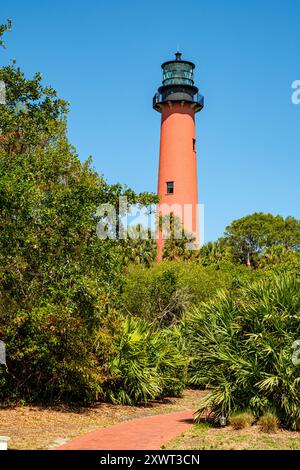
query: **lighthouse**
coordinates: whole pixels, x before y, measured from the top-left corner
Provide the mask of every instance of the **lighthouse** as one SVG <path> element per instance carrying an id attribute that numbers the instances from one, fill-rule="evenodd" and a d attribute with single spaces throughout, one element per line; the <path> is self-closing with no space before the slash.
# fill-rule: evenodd
<path id="1" fill-rule="evenodd" d="M 195 246 L 199 247 L 198 197 L 197 170 L 197 150 L 195 126 L 195 113 L 201 111 L 204 105 L 204 97 L 198 93 L 198 89 L 194 83 L 194 63 L 182 59 L 182 53 L 176 52 L 174 60 L 167 61 L 161 65 L 163 72 L 162 83 L 153 99 L 153 108 L 161 114 L 161 126 L 158 183 L 158 193 L 160 200 L 158 207 L 158 216 L 164 216 L 172 214 L 179 219 L 186 232 L 193 235 Z M 162 232 L 158 234 L 158 260 L 162 259 L 163 242 Z"/>

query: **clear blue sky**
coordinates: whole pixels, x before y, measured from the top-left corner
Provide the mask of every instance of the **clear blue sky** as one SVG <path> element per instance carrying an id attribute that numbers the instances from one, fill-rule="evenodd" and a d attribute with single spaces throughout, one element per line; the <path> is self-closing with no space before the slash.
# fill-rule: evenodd
<path id="1" fill-rule="evenodd" d="M 70 101 L 69 135 L 82 160 L 92 154 L 95 167 L 111 182 L 125 183 L 137 191 L 156 191 L 160 125 L 160 115 L 152 110 L 151 100 L 161 80 L 160 63 L 173 57 L 178 44 L 184 58 L 196 63 L 196 83 L 205 97 L 206 108 L 197 115 L 197 135 L 199 194 L 200 202 L 205 204 L 205 241 L 217 238 L 232 220 L 257 211 L 300 217 L 299 193 L 300 155 L 300 107 L 291 103 L 291 82 L 300 78 L 300 0 L 188 0 L 184 1 L 168 0 L 84 0 L 53 0 L 49 1 L 31 0 L 2 0 L 0 14 L 2 22 L 7 18 L 13 18 L 13 31 L 6 36 L 7 50 L 0 53 L 0 63 L 5 64 L 13 57 L 29 76 L 38 70 L 43 73 L 44 83 L 52 85 L 62 97 Z"/>

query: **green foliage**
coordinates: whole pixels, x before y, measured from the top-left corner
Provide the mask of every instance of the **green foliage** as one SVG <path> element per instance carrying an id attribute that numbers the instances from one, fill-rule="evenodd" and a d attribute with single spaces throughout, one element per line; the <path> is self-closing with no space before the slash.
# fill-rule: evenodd
<path id="1" fill-rule="evenodd" d="M 169 215 L 165 215 L 160 218 L 159 222 L 161 231 L 165 239 L 163 247 L 163 259 L 171 261 L 174 260 L 186 260 L 190 259 L 195 258 L 196 254 L 200 250 L 190 249 L 194 247 L 195 237 L 191 234 L 187 234 L 179 217 L 174 216 L 171 212 Z"/>
<path id="2" fill-rule="evenodd" d="M 185 351 L 184 343 L 180 332 L 176 327 L 161 330 L 151 327 L 146 321 L 128 316 L 123 322 L 119 335 L 115 340 L 115 350 L 107 362 L 109 377 L 104 386 L 104 397 L 114 403 L 131 405 L 139 403 L 144 403 L 152 399 L 159 398 L 165 395 L 178 395 L 184 387 L 188 360 Z"/>
<path id="3" fill-rule="evenodd" d="M 267 433 L 274 433 L 278 430 L 279 420 L 276 414 L 276 413 L 269 411 L 259 418 L 258 424 L 260 428 L 261 431 Z"/>
<path id="4" fill-rule="evenodd" d="M 97 238 L 95 212 L 98 204 L 110 198 L 111 188 L 86 164 L 81 164 L 76 155 L 69 151 L 67 144 L 62 142 L 55 149 L 49 148 L 43 151 L 24 155 L 0 153 L 0 174 L 1 220 L 0 257 L 2 269 L 0 275 L 0 285 L 7 303 L 17 302 L 21 308 L 27 309 L 46 301 L 78 305 L 92 317 L 100 306 L 100 299 L 117 288 L 121 278 L 115 275 L 121 273 L 122 254 L 116 242 L 110 240 L 102 241 Z"/>
<path id="5" fill-rule="evenodd" d="M 292 250 L 283 246 L 273 246 L 263 252 L 259 260 L 258 264 L 258 268 L 264 270 L 265 273 L 272 272 L 283 273 L 290 272 L 295 274 L 299 272 L 300 264 L 300 252 Z"/>
<path id="6" fill-rule="evenodd" d="M 184 312 L 193 305 L 199 305 L 202 301 L 207 300 L 215 295 L 218 289 L 225 288 L 233 288 L 242 282 L 244 278 L 250 278 L 255 275 L 244 266 L 236 266 L 229 262 L 220 262 L 215 265 L 204 267 L 194 260 L 189 262 L 177 260 L 178 261 L 165 261 L 146 269 L 140 266 L 130 266 L 124 286 L 123 299 L 125 307 L 131 314 L 144 318 L 151 322 L 156 321 L 163 325 L 176 324 L 181 318 Z"/>
<path id="7" fill-rule="evenodd" d="M 221 238 L 215 242 L 209 242 L 201 247 L 198 256 L 198 261 L 204 266 L 218 263 L 221 261 L 229 261 L 229 262 L 233 261 L 233 257 L 230 248 L 227 244 L 223 238 Z"/>
<path id="8" fill-rule="evenodd" d="M 5 44 L 2 38 L 5 32 L 11 30 L 12 22 L 10 19 L 8 19 L 6 24 L 4 24 L 0 25 L 0 47 L 1 47 L 5 48 Z"/>
<path id="9" fill-rule="evenodd" d="M 67 103 L 59 98 L 53 89 L 42 85 L 40 73 L 28 80 L 19 68 L 9 66 L 0 68 L 0 79 L 6 83 L 6 104 L 0 105 L 0 290 L 0 335 L 7 345 L 7 371 L 2 371 L 0 395 L 4 398 L 40 401 L 72 400 L 84 402 L 94 400 L 99 396 L 106 367 L 97 360 L 105 344 L 109 350 L 113 338 L 98 334 L 103 322 L 120 303 L 120 295 L 124 277 L 124 263 L 128 250 L 116 240 L 100 240 L 96 233 L 98 206 L 103 203 L 118 204 L 120 196 L 126 196 L 129 204 L 149 205 L 156 201 L 156 196 L 146 193 L 137 194 L 129 188 L 118 185 L 109 185 L 91 166 L 91 161 L 81 163 L 75 151 L 68 142 L 66 135 L 66 123 Z M 6 28 L 1 27 L 0 38 Z"/>
<path id="10" fill-rule="evenodd" d="M 255 420 L 255 418 L 252 413 L 246 411 L 238 413 L 234 413 L 230 416 L 229 421 L 232 427 L 236 430 L 238 430 L 246 428 L 251 426 Z"/>
<path id="11" fill-rule="evenodd" d="M 149 267 L 155 262 L 157 255 L 157 246 L 156 239 L 152 238 L 150 229 L 146 228 L 139 224 L 128 230 L 128 240 L 124 244 L 125 255 L 124 260 L 127 265 L 131 263 L 144 266 Z"/>
<path id="12" fill-rule="evenodd" d="M 7 344 L 7 369 L 0 370 L 0 396 L 2 400 L 14 400 L 52 402 L 63 400 L 87 403 L 104 397 L 115 403 L 139 403 L 171 394 L 179 394 L 184 386 L 190 356 L 192 361 L 189 367 L 190 383 L 210 387 L 212 392 L 205 400 L 216 412 L 228 415 L 247 406 L 258 416 L 273 406 L 286 426 L 299 428 L 299 367 L 291 366 L 290 351 L 292 341 L 299 338 L 299 282 L 295 277 L 285 278 L 281 273 L 287 269 L 292 273 L 299 272 L 299 221 L 291 217 L 284 218 L 267 214 L 255 214 L 234 222 L 227 230 L 225 237 L 198 250 L 188 250 L 186 244 L 194 241 L 184 234 L 181 223 L 171 215 L 170 239 L 165 242 L 162 264 L 155 265 L 156 247 L 152 239 L 136 238 L 132 233 L 127 240 L 121 239 L 122 217 L 118 208 L 119 198 L 126 196 L 129 205 L 150 206 L 158 201 L 157 196 L 146 192 L 139 194 L 119 184 L 110 185 L 92 168 L 90 159 L 82 164 L 66 136 L 68 103 L 60 98 L 54 89 L 43 85 L 40 72 L 28 80 L 20 68 L 13 65 L 0 68 L 0 79 L 6 84 L 6 103 L 0 105 L 0 337 Z M 97 209 L 102 203 L 114 205 L 117 215 L 117 240 L 97 238 Z M 240 265 L 248 254 L 259 269 L 255 271 Z M 12 26 L 9 21 L 0 27 L 0 46 L 4 46 L 3 35 Z M 267 279 L 252 286 L 247 282 L 260 277 Z M 275 268 L 281 276 L 273 280 L 271 273 Z M 178 241 L 174 235 L 178 229 L 182 236 Z M 142 235 L 144 228 L 138 225 L 137 232 Z"/>
<path id="13" fill-rule="evenodd" d="M 228 416 L 234 412 L 249 408 L 256 416 L 273 407 L 284 426 L 293 429 L 300 429 L 300 396 L 299 392 L 300 376 L 299 366 L 292 364 L 292 343 L 300 337 L 300 281 L 296 276 L 280 276 L 261 280 L 248 285 L 233 293 L 220 292 L 216 299 L 203 305 L 186 319 L 191 345 L 191 353 L 194 357 L 191 371 L 194 375 L 192 381 L 207 386 L 209 393 L 201 402 L 199 412 L 210 406 L 216 414 Z"/>
<path id="14" fill-rule="evenodd" d="M 147 269 L 137 266 L 132 266 L 129 271 L 126 277 L 126 283 L 124 286 L 123 299 L 126 310 L 132 314 L 146 319 L 151 322 L 158 320 L 160 324 L 165 325 L 177 322 L 189 301 L 189 295 L 187 291 L 184 287 L 178 285 L 178 263 L 165 263 L 165 262 Z"/>
<path id="15" fill-rule="evenodd" d="M 0 69 L 0 79 L 5 83 L 6 93 L 5 97 L 6 103 L 1 105 L 0 124 L 1 133 L 0 146 L 7 154 L 28 152 L 34 149 L 53 145 L 56 141 L 64 136 L 66 129 L 66 117 L 68 109 L 68 103 L 58 97 L 56 91 L 50 87 L 44 87 L 42 84 L 42 77 L 40 73 L 36 73 L 32 79 L 26 79 L 20 68 L 16 68 L 14 64 Z"/>
<path id="16" fill-rule="evenodd" d="M 295 250 L 299 250 L 300 246 L 300 221 L 292 217 L 287 217 L 284 219 L 281 215 L 274 216 L 271 214 L 255 213 L 234 221 L 226 228 L 225 237 L 225 241 L 231 249 L 234 257 L 238 262 L 245 263 L 249 255 L 252 264 L 256 265 L 262 252 L 273 246 L 281 245 L 283 247 Z"/>
<path id="17" fill-rule="evenodd" d="M 26 311 L 8 312 L 1 317 L 1 336 L 5 341 L 7 346 L 8 372 L 1 371 L 3 381 L 0 385 L 0 396 L 2 400 L 22 400 L 28 402 L 50 402 L 62 400 L 70 402 L 79 401 L 85 403 L 93 402 L 100 394 L 102 380 L 101 371 L 93 354 L 93 344 L 84 320 L 79 313 L 69 308 L 48 304 L 43 307 L 33 308 L 30 312 Z"/>

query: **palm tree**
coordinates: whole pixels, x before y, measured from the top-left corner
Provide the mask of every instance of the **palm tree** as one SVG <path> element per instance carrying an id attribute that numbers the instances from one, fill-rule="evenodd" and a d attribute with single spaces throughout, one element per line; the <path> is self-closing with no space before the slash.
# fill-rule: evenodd
<path id="1" fill-rule="evenodd" d="M 214 242 L 209 242 L 201 247 L 199 254 L 199 259 L 202 265 L 208 265 L 216 263 L 222 260 L 231 260 L 232 257 L 229 246 L 225 243 L 224 239 L 220 238 L 220 239 Z"/>
<path id="2" fill-rule="evenodd" d="M 162 226 L 166 224 L 169 226 L 165 234 L 168 238 L 164 241 L 163 256 L 163 260 L 176 260 L 181 259 L 186 260 L 191 259 L 195 257 L 195 251 L 199 251 L 190 248 L 194 247 L 195 237 L 191 234 L 187 234 L 179 217 L 176 216 L 172 213 L 169 214 L 162 217 L 160 222 Z"/>
<path id="3" fill-rule="evenodd" d="M 144 265 L 149 268 L 154 261 L 155 261 L 157 252 L 156 240 L 153 240 L 151 230 L 145 227 L 138 223 L 137 225 L 128 230 L 128 238 L 125 242 L 125 256 L 124 258 L 125 264 L 131 263 Z"/>

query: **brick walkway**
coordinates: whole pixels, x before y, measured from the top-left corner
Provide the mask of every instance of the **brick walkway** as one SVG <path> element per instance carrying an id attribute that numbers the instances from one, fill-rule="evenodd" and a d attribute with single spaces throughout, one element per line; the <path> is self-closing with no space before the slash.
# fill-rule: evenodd
<path id="1" fill-rule="evenodd" d="M 192 411 L 185 411 L 131 420 L 111 426 L 86 434 L 56 448 L 59 450 L 156 450 L 171 440 L 191 427 L 193 423 L 193 415 Z"/>

